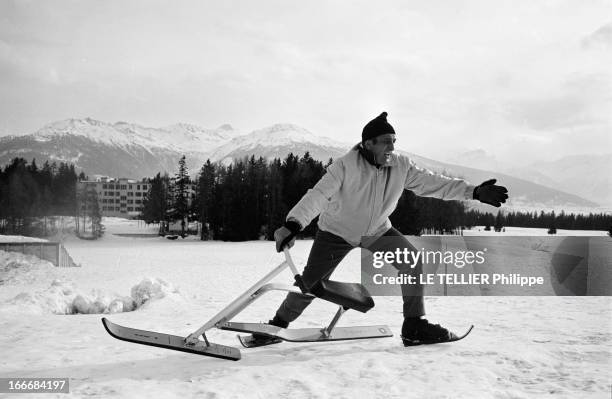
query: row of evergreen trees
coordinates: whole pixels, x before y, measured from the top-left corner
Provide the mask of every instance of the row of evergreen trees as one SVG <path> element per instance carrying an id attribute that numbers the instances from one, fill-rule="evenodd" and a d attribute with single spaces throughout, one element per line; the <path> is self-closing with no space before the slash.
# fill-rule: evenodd
<path id="1" fill-rule="evenodd" d="M 299 200 L 325 173 L 325 167 L 331 163 L 331 158 L 326 165 L 306 154 L 302 157 L 290 154 L 283 159 L 277 158 L 270 161 L 252 156 L 226 165 L 208 161 L 203 165 L 194 181 L 190 180 L 184 157 L 179 161 L 179 171 L 173 178 L 160 174 L 149 180 L 150 190 L 144 202 L 142 217 L 147 223 L 156 222 L 166 226 L 173 221 L 179 221 L 184 232 L 188 221 L 199 221 L 202 225 L 201 238 L 234 241 L 261 239 L 273 239 L 273 231 L 283 223 L 287 213 Z M 4 169 L 0 169 L 0 233 L 7 234 L 46 235 L 52 233 L 46 229 L 49 216 L 76 216 L 75 220 L 91 226 L 93 237 L 102 234 L 95 192 L 77 193 L 76 182 L 86 178 L 82 172 L 78 177 L 72 164 L 46 162 L 40 169 L 34 159 L 30 165 L 23 158 L 14 158 Z M 425 233 L 456 234 L 463 228 L 479 225 L 493 226 L 499 231 L 505 226 L 549 228 L 554 229 L 611 230 L 612 214 L 568 214 L 516 212 L 494 214 L 465 209 L 464 203 L 420 197 L 407 190 L 400 200 L 397 209 L 391 216 L 392 223 L 405 234 L 417 235 Z M 302 232 L 304 236 L 312 236 L 316 230 L 316 220 Z M 84 204 L 87 213 L 81 212 Z"/>
<path id="2" fill-rule="evenodd" d="M 287 213 L 300 199 L 325 173 L 325 167 L 331 163 L 331 158 L 326 165 L 306 153 L 302 158 L 291 153 L 283 159 L 277 158 L 270 161 L 252 156 L 225 165 L 208 161 L 202 166 L 194 182 L 190 182 L 183 157 L 179 163 L 179 172 L 174 178 L 158 175 L 151 179 L 151 190 L 144 204 L 143 218 L 147 223 L 177 220 L 198 220 L 201 224 L 201 238 L 232 241 L 253 240 L 262 238 L 273 239 L 273 231 L 283 223 Z M 432 234 L 460 234 L 462 229 L 478 225 L 493 226 L 499 231 L 506 226 L 596 230 L 608 230 L 612 224 L 612 215 L 600 214 L 579 215 L 569 214 L 515 212 L 495 214 L 466 209 L 464 203 L 416 196 L 413 192 L 406 191 L 399 201 L 397 209 L 390 217 L 393 225 L 405 234 L 418 235 L 425 233 Z M 302 232 L 302 236 L 313 236 L 316 230 L 316 219 Z M 186 182 L 195 184 L 195 191 L 190 198 L 185 192 Z"/>
<path id="3" fill-rule="evenodd" d="M 547 228 L 554 232 L 558 229 L 575 230 L 609 230 L 612 226 L 612 215 L 607 215 L 603 213 L 597 214 L 591 213 L 587 214 L 567 214 L 562 210 L 558 215 L 553 211 L 549 213 L 542 211 L 538 212 L 512 212 L 508 213 L 500 212 L 496 215 L 489 213 L 483 213 L 476 211 L 470 211 L 465 215 L 465 220 L 472 226 L 476 225 L 493 226 L 498 230 L 506 226 L 537 228 Z"/>
<path id="4" fill-rule="evenodd" d="M 48 216 L 74 216 L 77 201 L 76 194 L 76 184 L 78 177 L 75 171 L 74 165 L 62 162 L 58 164 L 45 162 L 40 169 L 34 159 L 30 164 L 22 158 L 14 158 L 4 169 L 0 169 L 0 232 L 7 234 L 21 234 L 44 235 L 48 233 L 47 226 Z"/>
<path id="5" fill-rule="evenodd" d="M 234 162 L 228 166 L 208 161 L 203 165 L 196 179 L 194 192 L 190 195 L 188 188 L 191 184 L 183 157 L 179 163 L 179 172 L 172 178 L 158 174 L 150 180 L 150 191 L 143 205 L 142 218 L 148 223 L 162 223 L 162 225 L 174 220 L 196 220 L 201 222 L 201 238 L 234 241 L 251 240 L 263 238 L 272 239 L 274 229 L 282 224 L 288 211 L 324 174 L 324 165 L 306 153 L 303 158 L 290 154 L 282 161 L 278 158 L 269 162 L 261 157 L 257 159 L 253 156 Z M 309 226 L 304 234 L 314 234 L 314 227 Z"/>

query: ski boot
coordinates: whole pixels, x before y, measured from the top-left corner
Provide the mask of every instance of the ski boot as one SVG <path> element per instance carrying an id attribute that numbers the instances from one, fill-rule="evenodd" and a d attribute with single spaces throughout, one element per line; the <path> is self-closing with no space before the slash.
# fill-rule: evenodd
<path id="1" fill-rule="evenodd" d="M 245 346 L 250 347 L 256 347 L 269 345 L 279 343 L 283 341 L 280 338 L 258 333 L 253 333 L 252 335 L 243 341 L 241 341 Z M 268 322 L 268 324 L 279 327 L 284 328 L 288 327 L 289 323 L 275 316 L 273 319 Z"/>
<path id="2" fill-rule="evenodd" d="M 401 336 L 404 346 L 412 346 L 428 344 L 433 344 L 457 341 L 465 336 L 459 337 L 455 334 L 444 328 L 438 324 L 432 324 L 427 321 L 429 320 L 418 318 L 405 318 L 403 323 Z"/>

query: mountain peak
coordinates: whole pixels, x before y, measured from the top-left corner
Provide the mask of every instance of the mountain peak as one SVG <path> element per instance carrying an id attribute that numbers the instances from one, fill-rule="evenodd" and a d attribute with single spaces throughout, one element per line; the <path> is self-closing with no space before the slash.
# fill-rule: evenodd
<path id="1" fill-rule="evenodd" d="M 266 131 L 274 133 L 279 132 L 291 132 L 295 131 L 303 133 L 310 135 L 314 135 L 306 129 L 291 123 L 277 123 L 272 125 L 265 128 L 258 130 L 261 131 Z"/>
<path id="2" fill-rule="evenodd" d="M 101 122 L 103 121 L 96 120 L 90 117 L 86 117 L 83 121 L 91 125 L 96 126 L 102 125 L 107 123 Z"/>
<path id="3" fill-rule="evenodd" d="M 253 131 L 250 135 L 257 140 L 275 140 L 304 142 L 305 141 L 310 142 L 317 137 L 315 135 L 306 129 L 290 123 L 278 123 L 267 127 Z"/>
<path id="4" fill-rule="evenodd" d="M 230 131 L 232 131 L 235 129 L 229 124 L 224 124 L 220 126 L 219 125 L 218 130 Z"/>

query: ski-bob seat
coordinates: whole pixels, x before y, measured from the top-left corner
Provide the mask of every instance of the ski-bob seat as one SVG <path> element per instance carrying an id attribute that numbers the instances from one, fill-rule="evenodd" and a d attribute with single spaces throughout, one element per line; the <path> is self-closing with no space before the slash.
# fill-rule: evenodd
<path id="1" fill-rule="evenodd" d="M 374 301 L 365 287 L 359 283 L 351 283 L 326 280 L 320 280 L 308 290 L 317 297 L 344 307 L 346 309 L 350 308 L 364 313 L 374 307 Z"/>

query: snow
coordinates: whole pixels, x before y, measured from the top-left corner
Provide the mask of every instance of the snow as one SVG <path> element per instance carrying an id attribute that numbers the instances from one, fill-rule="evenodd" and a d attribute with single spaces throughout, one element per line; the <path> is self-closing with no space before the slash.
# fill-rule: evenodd
<path id="1" fill-rule="evenodd" d="M 80 136 L 101 143 L 118 146 L 125 148 L 136 145 L 151 149 L 156 148 L 171 149 L 176 151 L 190 153 L 195 151 L 206 152 L 220 145 L 243 133 L 234 130 L 228 124 L 215 129 L 207 129 L 195 125 L 183 124 L 177 124 L 161 128 L 144 127 L 137 124 L 124 122 L 108 123 L 88 118 L 84 119 L 69 119 L 50 123 L 33 134 L 34 138 L 39 141 L 48 141 L 55 137 L 70 136 Z"/>
<path id="2" fill-rule="evenodd" d="M 161 279 L 148 277 L 132 287 L 128 296 L 115 294 L 105 289 L 92 289 L 87 293 L 79 289 L 74 281 L 70 277 L 70 273 L 34 256 L 11 252 L 0 251 L 0 286 L 8 296 L 14 296 L 3 301 L 4 306 L 0 307 L 0 311 L 16 314 L 55 314 L 59 315 L 76 314 L 101 314 L 129 312 L 158 300 L 168 297 L 180 300 L 180 292 L 169 283 Z"/>
<path id="3" fill-rule="evenodd" d="M 388 324 L 395 336 L 391 338 L 323 343 L 283 343 L 273 346 L 242 350 L 242 360 L 233 362 L 123 342 L 110 337 L 102 327 L 100 314 L 58 314 L 52 311 L 67 306 L 63 299 L 83 297 L 86 311 L 108 302 L 108 314 L 116 310 L 111 301 L 127 297 L 145 304 L 133 311 L 105 315 L 118 324 L 185 336 L 194 331 L 281 261 L 271 242 L 259 241 L 238 243 L 204 242 L 193 239 L 171 241 L 160 237 L 122 237 L 113 233 L 138 230 L 132 221 L 106 220 L 107 234 L 99 241 L 68 240 L 65 245 L 81 268 L 56 268 L 31 256 L 0 252 L 3 285 L 0 289 L 0 377 L 21 376 L 71 377 L 70 389 L 73 397 L 205 397 L 236 398 L 250 397 L 333 398 L 339 397 L 456 398 L 492 397 L 505 398 L 553 397 L 558 398 L 601 398 L 610 396 L 609 376 L 612 364 L 612 303 L 609 297 L 428 297 L 426 303 L 430 320 L 462 333 L 472 322 L 476 327 L 468 339 L 452 344 L 404 348 L 399 339 L 401 324 L 401 297 L 375 297 L 376 307 L 366 314 L 349 311 L 341 318 L 340 325 Z M 276 291 L 259 299 L 233 320 L 261 322 L 272 317 L 284 294 Z M 335 305 L 316 300 L 292 326 L 313 327 L 329 323 L 335 311 Z M 359 281 L 360 251 L 351 251 L 333 276 L 339 281 Z M 212 342 L 239 347 L 234 333 L 213 329 L 207 335 Z M 313 241 L 300 240 L 291 251 L 297 264 L 303 266 Z M 286 270 L 275 281 L 289 284 L 293 278 Z"/>
<path id="4" fill-rule="evenodd" d="M 10 235 L 0 235 L 0 243 L 7 242 L 5 243 L 24 242 L 46 242 L 49 240 L 39 238 L 31 237 L 20 236 Z"/>
<path id="5" fill-rule="evenodd" d="M 464 230 L 463 233 L 466 236 L 554 236 L 607 236 L 608 232 L 597 230 L 569 230 L 557 229 L 557 233 L 553 235 L 548 235 L 548 228 L 533 228 L 511 227 L 505 227 L 503 232 L 495 232 L 492 226 L 490 231 L 485 231 L 485 226 L 476 226 L 469 230 Z"/>
<path id="6" fill-rule="evenodd" d="M 137 308 L 153 300 L 161 299 L 167 296 L 180 296 L 179 291 L 169 283 L 159 278 L 146 278 L 130 289 L 131 297 L 134 301 Z"/>
<path id="7" fill-rule="evenodd" d="M 260 147 L 269 147 L 290 146 L 297 143 L 313 143 L 317 145 L 330 148 L 341 149 L 346 152 L 351 146 L 351 144 L 344 143 L 328 138 L 330 137 L 317 136 L 305 129 L 296 125 L 286 123 L 284 124 L 276 124 L 262 129 L 256 130 L 248 134 L 234 138 L 230 141 L 214 150 L 210 155 L 212 160 L 223 160 L 228 154 L 238 150 L 247 151 Z"/>
<path id="8" fill-rule="evenodd" d="M 15 285 L 24 285 L 31 284 L 37 281 L 48 281 L 56 276 L 55 271 L 57 270 L 53 264 L 49 262 L 32 255 L 27 255 L 15 252 L 10 252 L 0 251 L 0 286 L 8 284 Z"/>
<path id="9" fill-rule="evenodd" d="M 107 233 L 112 234 L 156 234 L 159 230 L 159 224 L 146 224 L 141 220 L 137 220 L 114 217 L 103 217 L 102 223 L 105 227 Z"/>

